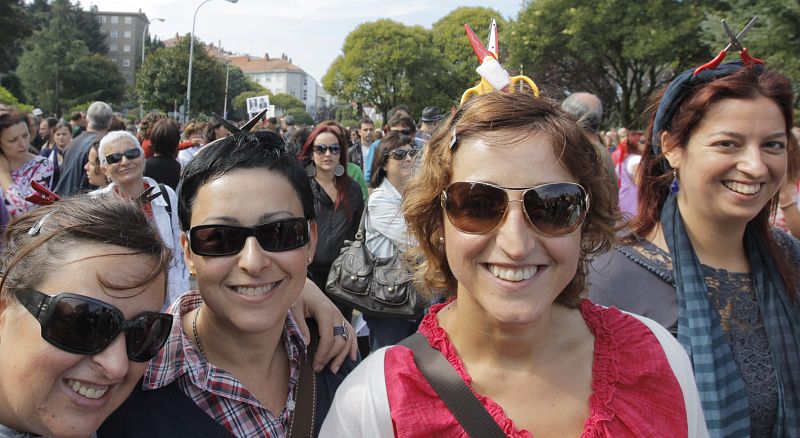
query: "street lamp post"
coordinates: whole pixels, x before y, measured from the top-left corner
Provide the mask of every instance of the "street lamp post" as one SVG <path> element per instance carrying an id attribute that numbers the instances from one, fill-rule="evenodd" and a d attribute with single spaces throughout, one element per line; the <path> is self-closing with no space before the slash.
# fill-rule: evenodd
<path id="1" fill-rule="evenodd" d="M 188 121 L 190 115 L 191 93 L 192 74 L 193 58 L 193 52 L 195 28 L 197 13 L 202 6 L 213 0 L 205 0 L 195 10 L 193 18 L 192 31 L 190 35 L 190 47 L 189 62 L 187 83 L 186 104 L 184 121 Z M 239 0 L 224 0 L 231 3 L 237 3 Z"/>
<path id="2" fill-rule="evenodd" d="M 142 35 L 142 43 L 141 62 L 140 69 L 144 65 L 145 57 L 145 40 L 148 29 L 150 24 L 154 21 L 164 22 L 165 20 L 162 18 L 153 18 L 147 22 L 144 28 Z M 144 118 L 143 117 L 143 106 L 140 99 L 140 119 Z"/>

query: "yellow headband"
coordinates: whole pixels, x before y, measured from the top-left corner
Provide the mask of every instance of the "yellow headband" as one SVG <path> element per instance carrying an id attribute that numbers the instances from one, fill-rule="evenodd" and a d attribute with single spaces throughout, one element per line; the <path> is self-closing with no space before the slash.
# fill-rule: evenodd
<path id="1" fill-rule="evenodd" d="M 473 49 L 481 64 L 475 71 L 481 76 L 481 81 L 475 86 L 466 90 L 463 94 L 459 105 L 463 105 L 473 94 L 480 95 L 499 90 L 503 91 L 514 92 L 518 83 L 525 82 L 531 89 L 534 96 L 539 97 L 539 90 L 533 80 L 523 75 L 510 77 L 508 73 L 498 62 L 499 53 L 498 44 L 498 35 L 496 21 L 492 18 L 487 49 L 472 30 L 469 25 L 465 23 L 465 29 Z"/>

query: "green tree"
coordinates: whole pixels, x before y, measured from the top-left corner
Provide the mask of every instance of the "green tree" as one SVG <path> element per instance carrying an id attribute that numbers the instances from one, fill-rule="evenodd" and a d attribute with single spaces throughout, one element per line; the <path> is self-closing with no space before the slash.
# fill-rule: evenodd
<path id="1" fill-rule="evenodd" d="M 715 9 L 709 12 L 702 24 L 704 41 L 713 48 L 709 54 L 709 58 L 726 46 L 729 41 L 720 20 L 725 18 L 733 32 L 738 33 L 753 16 L 758 15 L 758 21 L 742 41 L 753 56 L 763 59 L 770 68 L 780 72 L 790 78 L 794 87 L 795 111 L 800 110 L 800 41 L 800 3 L 795 0 L 761 0 L 757 2 L 737 0 L 720 1 Z M 738 54 L 730 52 L 726 60 L 738 59 Z M 800 114 L 796 114 L 799 121 Z"/>
<path id="2" fill-rule="evenodd" d="M 16 107 L 20 111 L 29 112 L 33 110 L 33 107 L 22 103 L 8 90 L 0 85 L 0 104 Z"/>
<path id="3" fill-rule="evenodd" d="M 419 26 L 409 26 L 387 19 L 361 24 L 347 36 L 342 49 L 343 53 L 336 58 L 322 80 L 324 88 L 341 100 L 373 103 L 385 116 L 389 109 L 399 104 L 407 104 L 416 115 L 426 106 L 432 104 L 448 107 L 453 98 L 441 92 L 441 83 L 445 75 L 441 74 L 447 67 L 432 43 L 431 32 Z"/>
<path id="4" fill-rule="evenodd" d="M 301 100 L 294 96 L 284 93 L 278 93 L 270 98 L 270 104 L 275 105 L 277 109 L 281 109 L 285 114 L 289 109 L 296 108 L 300 108 L 305 110 L 305 104 Z"/>
<path id="5" fill-rule="evenodd" d="M 109 103 L 120 103 L 125 99 L 126 81 L 114 62 L 104 55 L 94 53 L 85 55 L 78 59 L 67 68 L 62 71 L 63 85 L 62 102 L 69 107 L 83 102 L 102 101 Z"/>
<path id="6" fill-rule="evenodd" d="M 2 0 L 0 4 L 0 38 L 0 72 L 4 72 L 13 67 L 16 56 L 14 49 L 22 39 L 30 34 L 30 27 L 24 18 L 25 14 L 22 0 Z"/>
<path id="7" fill-rule="evenodd" d="M 294 123 L 297 125 L 314 125 L 314 120 L 312 116 L 302 108 L 298 107 L 289 108 L 286 112 L 286 115 L 290 115 L 294 117 Z"/>
<path id="8" fill-rule="evenodd" d="M 258 90 L 264 88 L 247 77 L 240 68 L 234 66 L 230 66 L 228 74 L 228 106 L 229 110 L 233 110 L 235 105 L 232 103 L 235 97 L 245 92 Z"/>
<path id="9" fill-rule="evenodd" d="M 545 93 L 559 97 L 574 91 L 588 91 L 600 96 L 606 108 L 606 121 L 632 127 L 645 125 L 645 121 L 640 118 L 651 95 L 678 71 L 706 61 L 710 51 L 700 40 L 700 22 L 703 18 L 703 10 L 694 2 L 675 0 L 644 0 L 637 2 L 618 0 L 537 0 L 521 12 L 512 29 L 509 48 L 511 55 L 510 65 L 517 66 L 534 79 Z"/>
<path id="10" fill-rule="evenodd" d="M 442 89 L 446 95 L 457 101 L 464 91 L 479 82 L 480 78 L 475 69 L 480 65 L 466 36 L 464 24 L 469 24 L 486 45 L 488 38 L 488 31 L 492 18 L 496 19 L 500 35 L 503 36 L 511 32 L 506 21 L 499 12 L 491 8 L 477 7 L 459 7 L 432 25 L 432 39 L 434 47 L 438 50 L 449 68 L 443 71 Z M 507 54 L 501 37 L 500 46 L 501 53 L 500 60 L 503 64 Z"/>
<path id="11" fill-rule="evenodd" d="M 186 37 L 179 40 L 174 46 L 156 50 L 149 56 L 137 74 L 135 87 L 137 96 L 146 109 L 172 111 L 176 102 L 179 106 L 185 102 L 188 71 L 189 46 L 190 40 Z M 216 112 L 220 113 L 223 107 L 225 80 L 224 66 L 208 55 L 202 43 L 195 39 L 192 86 L 192 100 L 191 107 L 193 114 Z"/>
<path id="12" fill-rule="evenodd" d="M 50 6 L 47 25 L 41 29 L 34 31 L 32 36 L 26 40 L 25 48 L 16 71 L 17 76 L 21 78 L 25 93 L 31 103 L 41 107 L 47 112 L 60 114 L 64 108 L 92 98 L 102 99 L 112 103 L 117 103 L 121 100 L 125 85 L 125 81 L 113 63 L 102 55 L 91 53 L 83 39 L 76 20 L 74 6 L 67 0 L 54 0 Z"/>

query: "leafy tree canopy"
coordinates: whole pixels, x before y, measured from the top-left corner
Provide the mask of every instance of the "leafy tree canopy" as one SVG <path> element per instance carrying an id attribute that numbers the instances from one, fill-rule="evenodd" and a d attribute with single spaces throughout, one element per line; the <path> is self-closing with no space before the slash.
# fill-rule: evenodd
<path id="1" fill-rule="evenodd" d="M 4 72 L 14 67 L 14 62 L 16 58 L 16 54 L 14 49 L 22 39 L 30 34 L 30 27 L 24 19 L 25 15 L 22 0 L 4 0 L 0 2 L 0 72 Z"/>
<path id="2" fill-rule="evenodd" d="M 314 125 L 314 120 L 312 116 L 302 108 L 298 107 L 294 107 L 286 110 L 286 115 L 290 115 L 294 117 L 294 123 L 300 125 Z"/>
<path id="3" fill-rule="evenodd" d="M 298 98 L 294 96 L 290 95 L 286 93 L 278 93 L 270 98 L 270 104 L 272 104 L 286 112 L 290 109 L 295 108 L 300 108 L 305 110 L 305 104 Z"/>
<path id="4" fill-rule="evenodd" d="M 442 82 L 447 77 L 441 73 L 446 69 L 445 62 L 433 45 L 430 31 L 420 26 L 409 26 L 387 19 L 361 24 L 347 36 L 341 54 L 335 60 L 322 80 L 324 88 L 340 99 L 373 103 L 385 117 L 389 109 L 399 104 L 408 104 L 415 115 L 428 105 L 448 106 L 453 99 L 442 92 Z"/>
<path id="5" fill-rule="evenodd" d="M 700 39 L 700 23 L 704 18 L 703 10 L 694 2 L 675 0 L 645 0 L 634 2 L 619 0 L 536 0 L 521 12 L 509 36 L 510 65 L 519 66 L 540 85 L 544 92 L 559 97 L 577 91 L 588 91 L 600 96 L 606 107 L 607 121 L 632 127 L 645 125 L 645 121 L 640 118 L 652 93 L 681 70 L 705 62 L 711 52 Z"/>
<path id="6" fill-rule="evenodd" d="M 82 32 L 77 26 L 75 6 L 67 0 L 54 0 L 49 6 L 48 20 L 43 28 L 34 31 L 32 36 L 25 41 L 25 48 L 16 71 L 17 75 L 22 81 L 25 93 L 30 102 L 50 113 L 61 114 L 62 110 L 79 102 L 90 100 L 102 100 L 112 103 L 119 103 L 124 98 L 125 81 L 115 65 L 104 55 L 92 53 L 81 36 Z"/>
<path id="7" fill-rule="evenodd" d="M 186 37 L 181 39 L 172 47 L 158 49 L 149 56 L 137 74 L 136 85 L 136 93 L 145 108 L 171 112 L 176 102 L 181 106 L 185 101 L 188 70 L 190 39 Z M 222 112 L 225 87 L 225 67 L 208 55 L 201 42 L 195 40 L 194 61 L 193 59 L 192 97 L 191 110 L 194 115 L 201 113 Z"/>

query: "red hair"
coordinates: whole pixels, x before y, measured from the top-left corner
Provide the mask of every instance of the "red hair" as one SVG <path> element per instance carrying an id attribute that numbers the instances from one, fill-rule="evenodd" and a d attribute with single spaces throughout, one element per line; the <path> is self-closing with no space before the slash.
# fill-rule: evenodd
<path id="1" fill-rule="evenodd" d="M 324 133 L 328 133 L 335 136 L 340 147 L 339 159 L 339 163 L 346 170 L 348 165 L 347 150 L 347 143 L 342 135 L 339 131 L 336 126 L 328 125 L 319 125 L 309 135 L 302 147 L 297 157 L 305 167 L 309 165 L 313 162 L 313 147 L 316 137 Z M 338 192 L 337 197 L 334 201 L 334 210 L 338 209 L 342 204 L 345 208 L 348 218 L 352 218 L 352 212 L 347 195 L 348 187 L 350 178 L 346 171 L 340 176 L 334 176 L 334 185 Z"/>
<path id="2" fill-rule="evenodd" d="M 686 148 L 691 136 L 710 106 L 724 99 L 754 99 L 765 96 L 778 106 L 783 116 L 787 137 L 791 137 L 793 118 L 793 97 L 791 85 L 787 78 L 775 72 L 764 70 L 760 72 L 750 68 L 741 68 L 730 75 L 698 85 L 685 96 L 665 130 L 657 133 L 653 132 L 655 114 L 653 110 L 646 136 L 646 151 L 640 164 L 641 180 L 639 187 L 639 214 L 632 222 L 633 238 L 648 236 L 658 224 L 673 176 L 663 152 L 673 147 Z M 779 249 L 770 230 L 769 218 L 777 209 L 778 193 L 749 224 L 766 244 L 773 261 L 777 266 L 786 285 L 787 293 L 792 299 L 796 299 L 795 280 L 797 273 L 797 267 L 790 265 L 783 251 Z M 787 142 L 788 174 L 792 175 L 797 171 L 798 147 L 796 142 Z M 653 155 L 652 144 L 654 135 L 660 136 L 666 132 L 659 156 Z M 666 86 L 658 95 L 652 107 L 656 109 L 666 90 Z"/>

